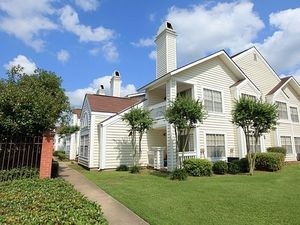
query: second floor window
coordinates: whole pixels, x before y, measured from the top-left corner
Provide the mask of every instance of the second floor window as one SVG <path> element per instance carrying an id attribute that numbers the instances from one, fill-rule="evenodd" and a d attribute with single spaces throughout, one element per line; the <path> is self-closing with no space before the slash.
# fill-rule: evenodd
<path id="1" fill-rule="evenodd" d="M 297 107 L 290 107 L 291 119 L 293 122 L 299 122 L 298 112 Z"/>
<path id="2" fill-rule="evenodd" d="M 205 107 L 208 112 L 222 112 L 222 97 L 221 92 L 213 90 L 208 89 L 204 89 L 204 103 Z"/>
<path id="3" fill-rule="evenodd" d="M 288 119 L 287 104 L 282 102 L 276 102 L 276 103 L 278 106 L 278 113 L 279 119 Z"/>

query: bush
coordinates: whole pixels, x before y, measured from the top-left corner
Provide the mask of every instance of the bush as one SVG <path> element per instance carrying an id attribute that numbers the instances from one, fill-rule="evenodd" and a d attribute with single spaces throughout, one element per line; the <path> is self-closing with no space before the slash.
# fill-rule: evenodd
<path id="1" fill-rule="evenodd" d="M 27 179 L 1 183 L 0 186 L 1 199 L 0 204 L 0 224 L 80 224 L 88 224 L 107 225 L 107 222 L 104 218 L 100 208 L 96 203 L 86 200 L 88 199 L 76 191 L 70 184 L 59 178 L 57 179 L 45 179 L 41 180 L 37 179 Z"/>
<path id="2" fill-rule="evenodd" d="M 53 156 L 55 156 L 61 161 L 63 161 L 67 159 L 66 154 L 65 156 L 65 151 L 54 151 L 53 154 Z"/>
<path id="3" fill-rule="evenodd" d="M 257 170 L 271 171 L 275 171 L 279 170 L 283 167 L 285 158 L 284 154 L 280 153 L 270 152 L 266 152 L 268 153 L 257 153 L 256 155 L 255 166 Z"/>
<path id="4" fill-rule="evenodd" d="M 185 169 L 175 169 L 171 174 L 171 180 L 178 180 L 182 181 L 187 179 L 188 175 Z"/>
<path id="5" fill-rule="evenodd" d="M 126 165 L 121 165 L 117 167 L 116 170 L 117 171 L 128 171 L 129 169 L 130 168 Z"/>
<path id="6" fill-rule="evenodd" d="M 141 172 L 140 171 L 140 167 L 136 166 L 132 166 L 130 169 L 130 173 L 134 173 L 133 174 Z"/>
<path id="7" fill-rule="evenodd" d="M 52 160 L 51 174 L 51 178 L 55 178 L 59 176 L 59 165 L 58 161 Z"/>
<path id="8" fill-rule="evenodd" d="M 239 161 L 240 160 L 235 160 L 233 161 L 228 163 L 228 173 L 231 174 L 238 174 L 240 172 Z"/>
<path id="9" fill-rule="evenodd" d="M 183 161 L 183 166 L 187 173 L 192 176 L 211 176 L 212 174 L 212 163 L 206 159 L 189 159 Z"/>
<path id="10" fill-rule="evenodd" d="M 246 158 L 240 158 L 242 159 L 238 160 L 239 169 L 241 173 L 248 173 L 249 171 L 249 166 L 248 159 Z"/>
<path id="11" fill-rule="evenodd" d="M 285 157 L 287 152 L 286 149 L 287 148 L 281 147 L 269 147 L 268 149 L 267 147 L 267 152 L 280 153 L 284 154 Z"/>
<path id="12" fill-rule="evenodd" d="M 8 170 L 1 170 L 0 173 L 0 182 L 5 181 L 29 178 L 38 178 L 39 176 L 39 169 L 37 168 L 24 167 L 20 168 L 16 168 Z"/>
<path id="13" fill-rule="evenodd" d="M 213 166 L 212 167 L 213 172 L 216 174 L 222 174 L 222 175 L 227 173 L 228 169 L 228 166 L 226 162 L 224 161 L 219 160 L 219 161 L 214 162 Z"/>

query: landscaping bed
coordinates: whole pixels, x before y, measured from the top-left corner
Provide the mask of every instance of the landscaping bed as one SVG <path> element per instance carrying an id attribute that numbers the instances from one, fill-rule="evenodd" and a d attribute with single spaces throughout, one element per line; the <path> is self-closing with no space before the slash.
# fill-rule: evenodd
<path id="1" fill-rule="evenodd" d="M 102 214 L 100 207 L 96 204 L 88 200 L 75 190 L 72 186 L 61 179 L 47 179 L 43 180 L 35 179 L 25 179 L 0 183 L 0 224 L 11 224 L 15 225 L 24 224 L 51 224 L 55 225 L 66 224 L 94 224 L 103 225 L 107 223 Z"/>

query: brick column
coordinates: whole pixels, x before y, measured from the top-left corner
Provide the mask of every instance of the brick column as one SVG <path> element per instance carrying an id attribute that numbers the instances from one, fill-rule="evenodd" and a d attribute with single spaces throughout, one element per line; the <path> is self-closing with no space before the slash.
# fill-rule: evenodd
<path id="1" fill-rule="evenodd" d="M 51 177 L 52 160 L 53 152 L 53 146 L 54 134 L 50 132 L 49 132 L 45 134 L 44 133 L 43 138 L 42 147 L 40 163 L 40 179 L 49 178 Z"/>

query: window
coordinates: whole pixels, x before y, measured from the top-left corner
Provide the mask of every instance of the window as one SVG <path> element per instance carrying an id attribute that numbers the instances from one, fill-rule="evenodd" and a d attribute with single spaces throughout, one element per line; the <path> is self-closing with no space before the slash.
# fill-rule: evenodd
<path id="1" fill-rule="evenodd" d="M 89 140 L 89 136 L 87 135 L 83 135 L 85 136 L 81 136 L 80 149 L 80 156 L 87 157 L 88 157 L 88 150 Z"/>
<path id="2" fill-rule="evenodd" d="M 82 118 L 81 123 L 82 128 L 87 127 L 89 123 L 89 119 L 88 114 L 86 111 L 83 116 L 83 120 Z"/>
<path id="3" fill-rule="evenodd" d="M 280 137 L 281 141 L 281 146 L 285 148 L 286 148 L 287 152 L 287 154 L 291 154 L 292 152 L 292 148 L 291 137 L 289 136 L 282 136 Z"/>
<path id="4" fill-rule="evenodd" d="M 295 137 L 294 140 L 296 153 L 300 153 L 300 137 Z"/>
<path id="5" fill-rule="evenodd" d="M 250 142 L 250 151 L 253 152 L 261 152 L 261 148 L 260 137 L 258 140 L 257 146 L 257 150 L 255 150 L 255 137 L 252 135 L 251 135 L 249 140 Z"/>
<path id="6" fill-rule="evenodd" d="M 185 151 L 186 152 L 194 151 L 194 136 L 195 135 L 191 134 L 190 133 L 189 138 Z M 186 135 L 183 135 L 179 137 L 180 143 L 180 147 L 179 151 L 181 151 L 181 149 L 183 149 L 185 139 Z"/>
<path id="7" fill-rule="evenodd" d="M 222 112 L 222 97 L 221 92 L 207 89 L 204 89 L 204 104 L 208 112 Z"/>
<path id="8" fill-rule="evenodd" d="M 276 102 L 276 103 L 278 106 L 278 113 L 279 119 L 288 119 L 287 107 L 286 103 L 280 102 Z"/>
<path id="9" fill-rule="evenodd" d="M 206 142 L 207 152 L 207 156 L 211 158 L 218 157 L 218 158 L 223 157 L 225 157 L 225 135 L 223 134 L 206 134 Z"/>
<path id="10" fill-rule="evenodd" d="M 257 98 L 253 95 L 246 94 L 242 93 L 241 96 L 247 98 L 254 100 Z"/>
<path id="11" fill-rule="evenodd" d="M 187 90 L 182 91 L 178 93 L 178 96 L 185 97 L 190 97 L 191 99 L 192 95 L 192 90 L 191 89 L 187 89 Z"/>
<path id="12" fill-rule="evenodd" d="M 290 107 L 291 119 L 293 122 L 299 122 L 298 111 L 297 112 L 297 107 Z"/>

